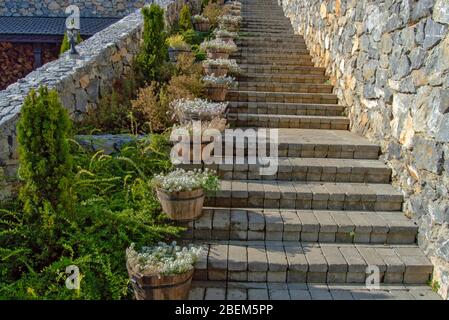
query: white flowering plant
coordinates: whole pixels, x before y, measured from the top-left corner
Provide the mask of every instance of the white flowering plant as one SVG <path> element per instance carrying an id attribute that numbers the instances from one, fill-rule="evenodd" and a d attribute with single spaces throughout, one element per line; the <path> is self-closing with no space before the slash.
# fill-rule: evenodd
<path id="1" fill-rule="evenodd" d="M 215 191 L 218 190 L 219 184 L 219 180 L 215 171 L 207 169 L 207 168 L 203 170 L 197 169 L 187 171 L 181 168 L 178 168 L 166 174 L 159 174 L 154 177 L 152 181 L 155 187 L 169 193 L 181 192 L 202 189 L 207 192 Z"/>
<path id="2" fill-rule="evenodd" d="M 232 42 L 226 42 L 222 40 L 218 39 L 214 39 L 212 40 L 203 42 L 200 47 L 204 50 L 207 51 L 216 52 L 233 53 L 237 51 L 237 47 L 235 43 L 231 41 Z"/>
<path id="3" fill-rule="evenodd" d="M 234 84 L 235 78 L 234 78 L 230 76 L 223 76 L 217 77 L 213 75 L 207 75 L 202 78 L 202 80 L 206 86 L 229 87 Z"/>
<path id="4" fill-rule="evenodd" d="M 160 242 L 158 245 L 149 247 L 143 247 L 138 252 L 135 248 L 135 243 L 126 249 L 126 256 L 129 268 L 136 273 L 140 273 L 146 276 L 162 276 L 182 274 L 193 269 L 195 263 L 202 252 L 202 248 L 191 245 L 184 247 L 178 246 L 176 242 L 172 242 L 171 244 Z"/>
<path id="5" fill-rule="evenodd" d="M 227 69 L 231 72 L 235 74 L 241 73 L 241 69 L 237 64 L 235 59 L 224 59 L 221 58 L 217 59 L 208 59 L 203 61 L 203 66 L 220 67 L 226 68 Z"/>
<path id="6" fill-rule="evenodd" d="M 237 38 L 238 34 L 235 32 L 229 31 L 225 29 L 215 29 L 213 32 L 214 36 L 217 38 L 225 37 L 228 38 Z"/>
<path id="7" fill-rule="evenodd" d="M 219 21 L 220 25 L 240 25 L 242 18 L 241 16 L 231 15 L 222 15 L 221 17 L 220 15 Z"/>
<path id="8" fill-rule="evenodd" d="M 194 23 L 208 23 L 209 21 L 210 20 L 206 17 L 201 15 L 196 14 L 198 15 L 194 15 L 192 19 Z"/>
<path id="9" fill-rule="evenodd" d="M 171 103 L 171 107 L 175 115 L 179 121 L 183 122 L 193 120 L 210 120 L 216 117 L 222 117 L 228 107 L 228 103 L 221 103 L 211 102 L 207 100 L 198 98 L 192 100 L 184 99 L 180 99 L 176 100 Z"/>

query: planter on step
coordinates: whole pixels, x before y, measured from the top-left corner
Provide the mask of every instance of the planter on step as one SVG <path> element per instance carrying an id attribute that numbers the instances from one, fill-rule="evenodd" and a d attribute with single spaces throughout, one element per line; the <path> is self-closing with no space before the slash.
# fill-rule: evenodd
<path id="1" fill-rule="evenodd" d="M 210 23 L 208 22 L 200 21 L 198 22 L 194 22 L 194 27 L 196 31 L 203 32 L 208 32 L 210 29 Z"/>
<path id="2" fill-rule="evenodd" d="M 228 59 L 230 54 L 228 53 L 230 52 L 225 51 L 211 50 L 207 50 L 207 58 L 212 59 Z"/>
<path id="3" fill-rule="evenodd" d="M 171 46 L 168 50 L 169 56 L 171 62 L 176 63 L 179 55 L 183 53 L 190 53 L 191 51 L 192 50 L 185 49 L 171 48 Z"/>
<path id="4" fill-rule="evenodd" d="M 228 85 L 209 85 L 207 86 L 206 87 L 208 97 L 212 100 L 212 101 L 219 102 L 225 101 L 228 90 Z"/>
<path id="5" fill-rule="evenodd" d="M 128 263 L 127 264 L 128 272 L 135 295 L 136 300 L 187 300 L 190 289 L 192 278 L 194 273 L 194 269 L 184 273 L 180 274 L 164 276 L 165 275 L 157 276 L 146 276 L 139 273 L 133 273 L 130 269 Z"/>
<path id="6" fill-rule="evenodd" d="M 172 192 L 168 192 L 159 188 L 157 190 L 157 196 L 161 204 L 164 213 L 168 215 L 170 219 L 177 221 L 191 221 L 196 219 L 202 215 L 202 212 L 205 196 L 203 189 L 201 188 L 190 191 Z"/>

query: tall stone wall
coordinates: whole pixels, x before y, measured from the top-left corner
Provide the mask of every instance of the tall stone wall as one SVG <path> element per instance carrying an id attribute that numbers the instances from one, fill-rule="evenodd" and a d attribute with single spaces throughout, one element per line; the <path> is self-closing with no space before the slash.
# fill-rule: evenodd
<path id="1" fill-rule="evenodd" d="M 142 7 L 146 3 L 150 3 L 153 1 L 143 0 L 37 0 L 2 0 L 0 3 L 0 15 L 9 16 L 65 16 L 65 8 L 70 5 L 76 5 L 80 8 L 82 16 L 87 16 L 122 17 L 133 12 L 137 9 Z"/>
<path id="2" fill-rule="evenodd" d="M 57 90 L 63 104 L 69 111 L 73 118 L 81 115 L 91 108 L 95 109 L 102 96 L 109 93 L 114 81 L 124 76 L 130 72 L 132 62 L 139 51 L 142 33 L 143 19 L 139 10 L 91 37 L 77 46 L 79 57 L 73 59 L 67 52 L 58 59 L 48 63 L 32 72 L 22 79 L 0 92 L 0 176 L 14 177 L 17 170 L 18 158 L 16 134 L 16 124 L 20 114 L 20 110 L 25 97 L 32 88 L 38 88 L 41 84 Z M 159 2 L 166 10 L 166 21 L 175 21 L 181 7 L 185 4 L 185 0 L 164 0 Z M 11 190 L 0 183 L 0 200 L 8 196 Z M 199 0 L 189 0 L 194 6 L 199 4 Z"/>
<path id="3" fill-rule="evenodd" d="M 303 36 L 317 66 L 326 68 L 341 104 L 347 106 L 352 131 L 362 134 L 381 145 L 384 159 L 393 170 L 393 184 L 402 189 L 406 199 L 404 210 L 420 227 L 419 242 L 436 266 L 434 277 L 441 284 L 440 293 L 447 297 L 449 282 L 449 74 L 449 0 L 282 0 L 282 5 L 295 30 Z"/>

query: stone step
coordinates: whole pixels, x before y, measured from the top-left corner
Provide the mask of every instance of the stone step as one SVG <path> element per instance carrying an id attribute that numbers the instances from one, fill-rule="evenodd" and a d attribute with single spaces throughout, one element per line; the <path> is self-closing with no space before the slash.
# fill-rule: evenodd
<path id="1" fill-rule="evenodd" d="M 398 211 L 402 210 L 403 195 L 389 184 L 340 183 L 324 182 L 283 181 L 267 180 L 259 181 L 255 180 L 221 180 L 219 190 L 207 197 L 205 205 L 212 206 L 238 208 L 295 209 L 339 210 L 388 211 Z"/>
<path id="2" fill-rule="evenodd" d="M 270 36 L 276 36 L 281 34 L 285 34 L 291 36 L 295 35 L 294 31 L 292 29 L 284 28 L 276 28 L 278 29 L 270 28 L 265 28 L 257 27 L 248 26 L 244 27 L 241 27 L 239 31 L 239 35 L 244 36 L 252 37 L 253 36 L 257 36 L 261 34 L 266 34 Z"/>
<path id="3" fill-rule="evenodd" d="M 248 158 L 238 158 L 242 161 L 237 161 L 235 157 L 230 157 L 223 160 L 224 164 L 216 165 L 185 165 L 189 168 L 194 168 L 206 167 L 218 171 L 219 176 L 224 179 L 263 180 L 298 181 L 344 182 L 367 183 L 390 183 L 391 169 L 385 165 L 382 161 L 376 160 L 326 158 L 316 159 L 318 158 L 284 157 L 278 158 L 278 171 L 273 175 L 260 176 L 260 168 L 264 167 L 261 163 L 249 164 Z"/>
<path id="4" fill-rule="evenodd" d="M 242 48 L 246 47 L 263 48 L 267 47 L 271 48 L 278 47 L 296 49 L 307 49 L 306 44 L 299 40 L 291 41 L 287 42 L 277 41 L 268 41 L 257 38 L 249 37 L 244 37 L 246 38 L 239 37 L 236 41 L 237 46 Z"/>
<path id="5" fill-rule="evenodd" d="M 274 73 L 291 74 L 299 76 L 306 75 L 325 75 L 325 69 L 323 68 L 308 66 L 277 65 L 268 64 L 239 64 L 239 67 L 244 71 L 243 74 L 256 73 L 266 74 L 269 73 L 271 74 Z"/>
<path id="6" fill-rule="evenodd" d="M 270 64 L 274 65 L 297 66 L 308 66 L 313 67 L 314 65 L 311 58 L 301 59 L 286 59 L 270 57 L 246 57 L 240 58 L 242 57 L 236 57 L 235 59 L 238 65 L 239 64 Z"/>
<path id="7" fill-rule="evenodd" d="M 230 113 L 227 117 L 231 125 L 238 127 L 246 127 L 279 128 L 291 128 L 314 129 L 322 129 L 345 130 L 349 129 L 350 122 L 347 117 L 331 116 L 319 116 L 297 115 L 258 114 L 242 114 L 244 113 L 234 114 Z"/>
<path id="8" fill-rule="evenodd" d="M 311 61 L 312 57 L 308 53 L 298 52 L 292 52 L 288 53 L 280 52 L 274 52 L 276 51 L 270 52 L 265 51 L 259 52 L 250 52 L 240 50 L 231 56 L 235 58 L 246 59 L 260 59 L 277 60 L 283 60 L 281 61 L 289 60 L 293 60 L 298 61 L 302 60 Z"/>
<path id="9" fill-rule="evenodd" d="M 304 39 L 301 36 L 297 35 L 268 35 L 262 34 L 258 36 L 239 36 L 237 41 L 240 42 L 264 42 L 268 44 L 272 44 L 275 43 L 280 45 L 287 44 L 285 45 L 292 44 L 296 44 L 305 45 Z"/>
<path id="10" fill-rule="evenodd" d="M 295 115 L 310 115 L 333 116 L 339 116 L 343 115 L 345 108 L 344 106 L 333 104 L 325 105 L 327 104 L 305 104 L 283 103 L 251 102 L 253 103 L 243 102 L 231 102 L 229 105 L 229 111 L 232 113 L 241 113 L 264 114 L 272 114 Z"/>
<path id="11" fill-rule="evenodd" d="M 238 300 L 301 300 L 441 300 L 443 299 L 428 286 L 424 285 L 387 285 L 383 284 L 377 289 L 368 289 L 365 284 L 323 284 L 301 283 L 278 283 L 274 282 L 268 283 L 255 282 L 211 281 L 193 281 L 188 300 L 207 300 L 218 301 L 229 300 L 233 301 Z"/>
<path id="12" fill-rule="evenodd" d="M 242 83 L 243 81 L 248 82 L 262 83 L 266 82 L 273 83 L 304 84 L 324 84 L 328 81 L 328 77 L 323 75 L 313 75 L 303 74 L 305 75 L 297 74 L 279 73 L 275 74 L 265 73 L 246 73 L 237 76 L 237 82 Z"/>
<path id="13" fill-rule="evenodd" d="M 257 161 L 249 160 L 248 157 L 224 157 L 221 164 L 182 164 L 178 166 L 188 169 L 201 168 L 206 168 L 217 171 L 221 179 L 232 180 L 230 179 L 243 180 L 270 180 L 285 181 L 334 182 L 341 183 L 345 182 L 362 183 L 390 183 L 391 169 L 385 165 L 381 160 L 346 159 L 330 158 L 319 158 L 279 157 L 277 161 L 277 171 L 271 175 L 260 175 L 260 169 L 266 166 Z"/>
<path id="14" fill-rule="evenodd" d="M 207 240 L 273 241 L 293 241 L 331 243 L 365 243 L 388 244 L 411 244 L 415 243 L 418 227 L 401 212 L 326 211 L 310 210 L 284 210 L 205 208 L 202 217 L 188 224 L 188 229 L 184 234 L 184 239 Z"/>
<path id="15" fill-rule="evenodd" d="M 243 180 L 268 180 L 287 181 L 334 182 L 341 183 L 345 182 L 362 183 L 381 183 L 385 184 L 390 183 L 391 169 L 379 160 L 344 159 L 332 158 L 317 158 L 285 157 L 278 157 L 278 167 L 277 172 L 272 175 L 260 175 L 260 169 L 266 166 L 257 161 L 250 162 L 247 157 L 224 157 L 222 164 L 188 164 L 179 166 L 187 169 L 202 168 L 208 168 L 216 171 L 221 179 L 232 180 L 230 179 Z"/>
<path id="16" fill-rule="evenodd" d="M 279 92 L 302 93 L 317 93 L 332 94 L 333 90 L 333 86 L 331 85 L 320 83 L 293 83 L 277 82 L 268 80 L 264 82 L 260 81 L 256 82 L 250 81 L 238 81 L 237 87 L 239 91 L 251 91 L 274 92 Z"/>
<path id="17" fill-rule="evenodd" d="M 379 269 L 379 283 L 408 284 L 425 284 L 429 279 L 433 271 L 433 267 L 430 261 L 416 245 L 341 244 L 335 244 L 296 242 L 232 241 L 197 242 L 204 247 L 204 251 L 196 265 L 194 279 L 205 281 L 265 282 L 300 283 L 365 283 L 367 278 L 373 272 L 367 267 Z"/>
<path id="18" fill-rule="evenodd" d="M 281 92 L 248 91 L 236 90 L 230 90 L 227 94 L 227 101 L 254 102 L 259 102 L 263 101 L 268 102 L 300 103 L 309 103 L 338 104 L 338 99 L 335 94 L 325 93 L 303 93 Z"/>
<path id="19" fill-rule="evenodd" d="M 378 145 L 371 142 L 367 139 L 351 132 L 340 130 L 302 129 L 279 128 L 277 131 L 277 152 L 279 157 L 327 158 L 354 159 L 378 159 L 380 149 Z M 237 154 L 240 156 L 246 156 L 248 145 L 246 138 L 243 146 L 235 146 L 234 153 L 237 148 L 239 152 L 244 151 L 243 155 Z M 256 131 L 259 128 L 240 128 L 244 129 Z M 235 156 L 235 154 L 225 156 Z"/>
<path id="20" fill-rule="evenodd" d="M 244 55 L 253 54 L 263 54 L 268 55 L 272 54 L 283 55 L 288 55 L 292 54 L 301 55 L 309 55 L 309 53 L 307 49 L 294 49 L 296 48 L 291 49 L 277 48 L 279 49 L 266 47 L 267 48 L 260 48 L 247 47 L 243 48 L 239 48 L 239 49 L 235 55 L 240 55 L 240 56 Z"/>

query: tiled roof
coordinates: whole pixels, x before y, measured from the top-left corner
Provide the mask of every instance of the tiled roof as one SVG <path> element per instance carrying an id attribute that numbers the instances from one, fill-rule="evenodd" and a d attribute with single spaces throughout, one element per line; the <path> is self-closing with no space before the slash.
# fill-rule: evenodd
<path id="1" fill-rule="evenodd" d="M 65 32 L 65 25 L 66 17 L 18 17 L 0 16 L 0 35 L 44 35 L 48 36 L 55 35 L 63 35 Z M 120 18 L 87 17 L 82 17 L 80 21 L 81 30 L 80 31 L 81 35 L 90 36 L 100 31 L 119 20 Z"/>

